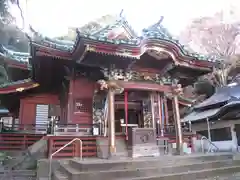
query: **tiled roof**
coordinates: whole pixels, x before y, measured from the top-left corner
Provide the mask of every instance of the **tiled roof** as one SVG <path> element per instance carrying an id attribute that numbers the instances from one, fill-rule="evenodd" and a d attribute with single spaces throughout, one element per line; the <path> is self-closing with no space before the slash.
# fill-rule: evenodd
<path id="1" fill-rule="evenodd" d="M 183 121 L 195 121 L 214 117 L 221 114 L 221 113 L 226 111 L 227 108 L 229 111 L 235 109 L 232 107 L 239 107 L 240 101 L 240 85 L 235 85 L 237 86 L 229 86 L 219 88 L 216 93 L 201 103 L 195 106 L 190 114 L 183 118 Z"/>
<path id="2" fill-rule="evenodd" d="M 2 45 L 0 45 L 0 56 L 7 58 L 11 59 L 9 60 L 14 60 L 20 63 L 28 65 L 30 69 L 29 59 L 30 57 L 30 53 L 23 52 L 19 52 L 11 50 Z"/>

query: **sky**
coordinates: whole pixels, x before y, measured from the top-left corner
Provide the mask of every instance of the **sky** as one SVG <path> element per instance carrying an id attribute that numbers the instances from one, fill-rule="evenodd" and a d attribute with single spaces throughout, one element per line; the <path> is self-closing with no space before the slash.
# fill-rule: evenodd
<path id="1" fill-rule="evenodd" d="M 230 9 L 232 7 L 240 9 L 240 5 L 239 0 L 171 0 L 116 0 L 85 0 L 87 1 L 79 0 L 22 0 L 21 3 L 25 18 L 25 31 L 30 23 L 34 29 L 47 36 L 52 37 L 60 36 L 67 33 L 67 27 L 80 27 L 87 23 L 107 14 L 119 14 L 123 8 L 124 12 L 124 15 L 135 31 L 139 32 L 143 29 L 157 22 L 161 16 L 164 16 L 163 24 L 172 34 L 177 36 L 191 21 L 194 18 L 205 16 L 211 16 L 217 11 Z M 22 27 L 22 22 L 19 11 L 16 7 L 12 7 L 12 12 L 17 18 L 18 25 Z"/>

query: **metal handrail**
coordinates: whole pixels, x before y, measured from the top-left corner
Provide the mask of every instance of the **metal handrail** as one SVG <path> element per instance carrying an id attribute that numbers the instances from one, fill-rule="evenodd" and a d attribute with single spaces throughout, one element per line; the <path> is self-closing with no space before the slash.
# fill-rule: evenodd
<path id="1" fill-rule="evenodd" d="M 204 136 L 201 137 L 201 142 L 202 152 L 204 152 L 204 147 L 203 140 L 207 140 L 210 144 L 211 146 L 209 147 L 207 152 L 210 152 L 211 148 L 212 145 L 213 146 L 218 150 L 220 149 L 211 141 L 206 137 Z"/>
<path id="2" fill-rule="evenodd" d="M 73 143 L 73 142 L 78 141 L 80 142 L 80 147 L 81 153 L 80 158 L 82 161 L 82 144 L 83 144 L 81 139 L 77 138 L 75 138 L 63 146 L 53 153 L 51 154 L 49 162 L 49 180 L 51 180 L 52 168 L 52 159 L 54 155 L 55 155 L 66 147 Z"/>

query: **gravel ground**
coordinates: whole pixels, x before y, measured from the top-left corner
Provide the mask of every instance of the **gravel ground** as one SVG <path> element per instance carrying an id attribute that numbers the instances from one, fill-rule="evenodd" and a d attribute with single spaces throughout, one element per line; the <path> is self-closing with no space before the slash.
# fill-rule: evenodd
<path id="1" fill-rule="evenodd" d="M 14 177 L 2 178 L 0 176 L 0 180 L 36 180 L 36 178 L 32 178 L 22 177 L 16 177 L 12 178 Z"/>
<path id="2" fill-rule="evenodd" d="M 235 173 L 235 174 L 223 176 L 217 177 L 219 176 L 210 178 L 204 179 L 198 179 L 201 180 L 240 180 L 240 173 Z"/>

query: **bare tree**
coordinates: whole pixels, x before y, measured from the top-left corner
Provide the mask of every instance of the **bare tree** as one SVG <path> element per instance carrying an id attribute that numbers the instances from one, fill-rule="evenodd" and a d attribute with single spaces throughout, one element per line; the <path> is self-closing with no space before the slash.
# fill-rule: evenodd
<path id="1" fill-rule="evenodd" d="M 22 10 L 20 6 L 19 0 L 0 0 L 0 20 L 3 22 L 8 24 L 13 22 L 14 20 L 15 22 L 15 19 L 9 11 L 10 4 L 11 5 L 15 5 L 19 8 L 22 19 L 24 19 Z"/>
<path id="2" fill-rule="evenodd" d="M 9 3 L 12 1 L 6 0 L 0 0 L 0 17 L 2 22 L 6 22 L 8 23 L 12 21 L 13 21 L 14 18 L 13 17 L 10 13 L 9 10 Z"/>
<path id="3" fill-rule="evenodd" d="M 186 43 L 194 50 L 204 54 L 212 56 L 219 60 L 219 63 L 216 63 L 213 73 L 209 76 L 207 78 L 210 82 L 216 86 L 223 86 L 228 84 L 229 78 L 228 74 L 238 62 L 240 59 L 238 58 L 231 58 L 237 54 L 237 46 L 239 39 L 240 31 L 240 21 L 230 22 L 226 21 L 224 17 L 224 12 L 219 12 L 221 13 L 217 13 L 212 17 L 204 17 L 194 20 L 181 35 L 181 40 Z M 202 78 L 206 79 L 206 77 Z"/>

